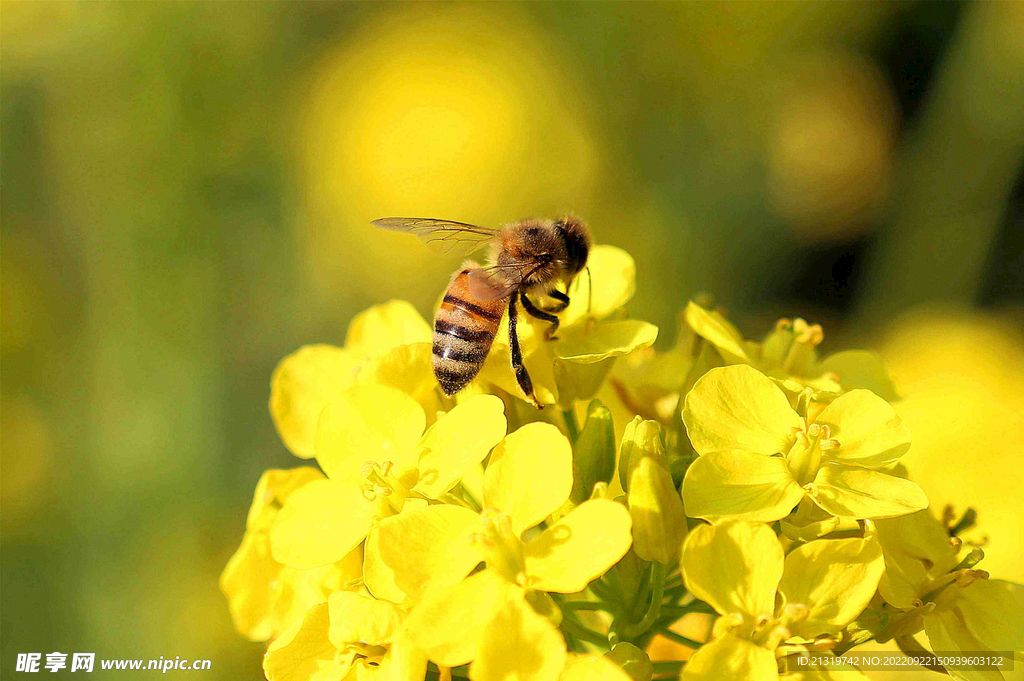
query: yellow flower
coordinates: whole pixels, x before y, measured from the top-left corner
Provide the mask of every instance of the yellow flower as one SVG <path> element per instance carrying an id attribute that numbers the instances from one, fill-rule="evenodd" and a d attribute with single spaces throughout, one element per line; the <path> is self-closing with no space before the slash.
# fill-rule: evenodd
<path id="1" fill-rule="evenodd" d="M 532 423 L 512 433 L 494 450 L 485 473 L 481 514 L 458 506 L 434 505 L 391 517 L 380 524 L 379 550 L 385 563 L 394 570 L 397 585 L 419 603 L 413 610 L 409 626 L 414 642 L 439 664 L 454 666 L 473 661 L 469 676 L 479 681 L 508 678 L 557 679 L 565 659 L 565 643 L 551 622 L 536 613 L 526 600 L 530 592 L 576 593 L 617 562 L 631 546 L 629 513 L 621 504 L 601 499 L 587 501 L 525 543 L 522 534 L 548 517 L 567 501 L 572 487 L 572 453 L 567 439 L 551 424 Z M 464 579 L 483 560 L 488 567 Z"/>
<path id="2" fill-rule="evenodd" d="M 314 604 L 324 602 L 330 593 L 357 584 L 361 576 L 362 555 L 359 550 L 351 551 L 338 562 L 311 569 L 296 569 L 277 562 L 271 555 L 269 533 L 279 513 L 280 506 L 297 490 L 324 477 L 315 468 L 303 467 L 290 470 L 267 470 L 258 483 L 247 521 L 247 528 L 240 547 L 228 562 L 220 578 L 220 587 L 229 600 L 229 606 L 236 628 L 249 639 L 261 641 L 274 638 L 299 618 Z"/>
<path id="3" fill-rule="evenodd" d="M 331 595 L 327 602 L 311 607 L 301 620 L 270 645 L 262 663 L 268 681 L 413 681 L 424 678 L 427 666 L 427 657 L 411 644 L 406 626 L 407 613 L 393 604 L 355 593 L 340 591 Z"/>
<path id="4" fill-rule="evenodd" d="M 345 390 L 359 383 L 374 382 L 400 389 L 417 399 L 431 417 L 439 406 L 433 389 L 434 383 L 430 368 L 431 328 L 408 302 L 394 300 L 371 308 L 356 316 L 350 324 L 344 348 L 323 344 L 305 346 L 283 359 L 276 368 L 271 379 L 270 411 L 276 428 L 284 443 L 293 454 L 301 458 L 312 458 L 315 454 L 314 445 L 317 423 L 322 410 Z"/>
<path id="5" fill-rule="evenodd" d="M 692 530 L 683 546 L 682 567 L 686 587 L 699 599 L 711 605 L 722 616 L 715 622 L 713 639 L 694 653 L 681 674 L 683 680 L 734 678 L 777 680 L 776 647 L 792 637 L 808 640 L 820 635 L 837 633 L 863 611 L 874 594 L 884 569 L 881 547 L 875 538 L 820 539 L 799 546 L 786 555 L 774 532 L 767 525 L 742 521 L 728 521 L 717 524 L 700 526 Z"/>
<path id="6" fill-rule="evenodd" d="M 481 461 L 504 434 L 506 426 L 501 400 L 493 396 L 476 396 L 459 405 L 424 432 L 426 417 L 421 406 L 406 394 L 390 387 L 370 384 L 350 388 L 321 412 L 315 442 L 317 460 L 329 479 L 314 481 L 293 494 L 285 503 L 270 533 L 274 559 L 293 567 L 308 568 L 335 562 L 362 542 L 376 519 L 401 511 L 407 499 L 437 499 L 451 490 L 469 467 Z"/>
<path id="7" fill-rule="evenodd" d="M 543 404 L 557 404 L 568 409 L 576 400 L 585 400 L 594 396 L 617 358 L 653 344 L 659 331 L 656 326 L 639 320 L 619 319 L 602 321 L 619 312 L 635 292 L 635 264 L 626 252 L 611 246 L 599 245 L 592 248 L 588 262 L 589 276 L 586 271 L 578 276 L 570 292 L 571 304 L 559 315 L 560 325 L 554 341 L 545 341 L 548 324 L 520 313 L 519 335 L 525 365 L 531 376 L 537 400 Z M 522 396 L 511 369 L 511 355 L 506 324 L 501 327 L 479 377 L 514 395 Z"/>
<path id="8" fill-rule="evenodd" d="M 1024 662 L 1024 591 L 1024 585 L 1002 580 L 988 579 L 988 573 L 975 567 L 985 554 L 977 547 L 962 556 L 962 542 L 957 538 L 950 538 L 942 525 L 927 509 L 910 515 L 877 522 L 878 536 L 884 551 L 886 571 L 878 590 L 887 603 L 898 609 L 889 616 L 887 631 L 879 635 L 884 638 L 912 635 L 923 628 L 933 649 L 945 653 L 966 652 L 981 654 L 987 652 L 1012 652 L 1016 663 Z M 950 668 L 949 675 L 965 681 L 1002 678 L 1001 672 Z"/>
<path id="9" fill-rule="evenodd" d="M 811 418 L 803 396 L 795 411 L 785 393 L 773 381 L 748 365 L 715 368 L 701 378 L 687 396 L 682 416 L 693 448 L 700 455 L 687 470 L 681 490 L 689 516 L 712 519 L 732 517 L 768 521 L 784 518 L 806 497 L 829 515 L 847 518 L 882 518 L 905 514 L 927 507 L 927 499 L 917 484 L 884 471 L 910 447 L 910 434 L 889 404 L 868 390 L 854 390 L 840 396 Z M 814 517 L 808 501 L 800 506 L 806 522 Z"/>
<path id="10" fill-rule="evenodd" d="M 748 364 L 767 374 L 784 382 L 791 391 L 798 392 L 805 386 L 818 391 L 836 393 L 858 388 L 868 389 L 887 400 L 894 401 L 897 397 L 892 381 L 878 357 L 872 353 L 860 350 L 842 351 L 819 361 L 816 349 L 823 339 L 823 331 L 820 325 L 811 325 L 801 318 L 779 320 L 774 330 L 760 343 L 744 340 L 738 330 L 721 314 L 690 302 L 686 310 L 686 319 L 695 332 L 714 346 L 720 355 L 724 364 Z"/>

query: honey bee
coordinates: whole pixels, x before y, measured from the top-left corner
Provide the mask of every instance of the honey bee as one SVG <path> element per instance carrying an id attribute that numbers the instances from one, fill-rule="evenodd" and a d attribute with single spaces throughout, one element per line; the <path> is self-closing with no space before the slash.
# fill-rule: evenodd
<path id="1" fill-rule="evenodd" d="M 471 382 L 482 368 L 507 307 L 511 363 L 518 385 L 537 408 L 543 408 L 535 397 L 532 381 L 524 365 L 517 330 L 517 301 L 528 315 L 549 323 L 545 337 L 552 340 L 559 325 L 557 314 L 569 306 L 569 295 L 555 286 L 561 282 L 567 291 L 570 283 L 585 268 L 592 241 L 589 229 L 580 219 L 571 216 L 558 220 L 531 219 L 512 223 L 498 230 L 447 220 L 391 217 L 374 220 L 372 224 L 383 229 L 415 234 L 434 252 L 466 255 L 489 243 L 491 251 L 489 265 L 484 267 L 473 261 L 466 261 L 452 277 L 434 321 L 432 360 L 434 374 L 445 395 L 452 396 Z M 545 295 L 555 303 L 543 310 L 533 301 Z"/>

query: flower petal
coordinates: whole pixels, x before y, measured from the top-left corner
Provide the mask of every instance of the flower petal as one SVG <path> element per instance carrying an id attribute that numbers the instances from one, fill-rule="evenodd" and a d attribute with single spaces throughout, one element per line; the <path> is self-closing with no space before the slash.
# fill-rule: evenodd
<path id="1" fill-rule="evenodd" d="M 405 615 L 396 605 L 352 592 L 340 591 L 330 595 L 328 599 L 330 618 L 329 639 L 337 649 L 342 650 L 350 643 L 362 643 L 378 646 L 388 645 L 393 641 L 402 627 Z"/>
<path id="2" fill-rule="evenodd" d="M 271 380 L 270 410 L 276 429 L 285 445 L 295 456 L 306 459 L 315 456 L 314 442 L 318 419 L 323 408 L 346 389 L 354 385 L 359 361 L 351 353 L 344 349 L 328 345 L 309 345 L 301 348 L 283 359 L 274 370 Z"/>
<path id="3" fill-rule="evenodd" d="M 284 567 L 270 556 L 269 539 L 262 533 L 246 532 L 236 553 L 230 558 L 220 578 L 220 588 L 227 598 L 233 622 L 239 632 L 254 641 L 268 640 L 278 633 L 277 628 L 269 616 L 271 608 L 270 585 L 276 581 Z"/>
<path id="4" fill-rule="evenodd" d="M 814 419 L 816 423 L 830 425 L 831 437 L 839 441 L 840 447 L 826 452 L 828 459 L 870 467 L 882 466 L 895 462 L 910 448 L 910 432 L 889 403 L 867 390 L 853 390 L 837 398 Z"/>
<path id="5" fill-rule="evenodd" d="M 315 467 L 304 466 L 286 470 L 274 469 L 266 470 L 261 476 L 256 487 L 252 504 L 247 517 L 246 526 L 247 531 L 268 531 L 280 508 L 294 491 L 315 480 L 322 480 L 325 476 Z"/>
<path id="6" fill-rule="evenodd" d="M 307 570 L 301 570 L 285 566 L 273 559 L 267 532 L 246 532 L 239 548 L 229 561 L 220 578 L 220 588 L 228 599 L 232 619 L 239 632 L 254 641 L 263 641 L 274 638 L 303 615 L 313 605 L 325 601 L 329 593 L 340 588 L 346 588 L 361 577 L 362 552 L 357 548 L 337 563 Z"/>
<path id="7" fill-rule="evenodd" d="M 357 384 L 371 383 L 388 386 L 399 390 L 416 400 L 423 408 L 430 421 L 435 413 L 443 408 L 438 395 L 437 384 L 432 365 L 432 343 L 417 343 L 397 346 L 385 353 L 368 361 L 358 372 Z"/>
<path id="8" fill-rule="evenodd" d="M 329 620 L 328 604 L 325 602 L 312 607 L 299 622 L 271 643 L 263 659 L 263 668 L 268 681 L 308 681 L 312 679 L 328 679 L 332 676 L 315 676 L 318 672 L 335 666 L 337 675 L 333 677 L 340 680 L 347 669 L 335 663 L 335 657 L 337 650 L 328 638 Z"/>
<path id="9" fill-rule="evenodd" d="M 724 679 L 733 679 L 747 681 L 778 681 L 777 667 L 774 652 L 756 645 L 749 641 L 726 634 L 700 647 L 688 661 L 680 676 L 681 681 L 720 681 Z"/>
<path id="10" fill-rule="evenodd" d="M 638 349 L 651 346 L 658 337 L 658 326 L 639 320 L 622 320 L 588 324 L 582 324 L 562 330 L 553 347 L 555 356 L 564 360 L 584 364 L 592 364 L 608 358 L 626 355 Z"/>
<path id="11" fill-rule="evenodd" d="M 581 272 L 576 278 L 569 292 L 572 301 L 569 306 L 561 315 L 562 325 L 567 327 L 577 323 L 588 316 L 597 319 L 604 319 L 627 303 L 634 295 L 636 270 L 633 258 L 625 251 L 616 247 L 607 245 L 596 245 L 591 248 L 587 264 L 589 272 Z"/>
<path id="12" fill-rule="evenodd" d="M 386 303 L 372 307 L 355 316 L 348 327 L 345 344 L 345 349 L 362 358 L 374 357 L 385 353 L 397 346 L 418 343 L 430 343 L 433 331 L 430 326 L 409 302 L 401 300 L 392 300 Z"/>
<path id="13" fill-rule="evenodd" d="M 571 593 L 581 591 L 594 579 L 601 575 L 621 559 L 629 549 L 632 540 L 630 530 L 632 524 L 629 512 L 622 504 L 602 499 L 595 499 L 583 503 L 525 546 L 526 572 L 530 587 L 550 592 Z"/>
<path id="14" fill-rule="evenodd" d="M 700 525 L 691 531 L 683 547 L 682 568 L 687 588 L 699 598 L 710 604 L 721 614 L 740 614 L 754 620 L 760 617 L 771 617 L 774 611 L 776 590 L 783 573 L 784 563 L 783 549 L 775 534 L 767 525 L 741 521 L 727 521 L 713 525 Z"/>
<path id="15" fill-rule="evenodd" d="M 492 453 L 484 478 L 484 506 L 502 511 L 511 517 L 513 529 L 517 535 L 539 523 L 556 510 L 568 499 L 572 486 L 572 451 L 568 439 L 549 423 L 531 423 L 509 434 Z"/>
<path id="16" fill-rule="evenodd" d="M 688 467 L 682 486 L 682 495 L 687 516 L 711 520 L 735 518 L 770 522 L 786 517 L 805 495 L 804 490 L 795 482 L 785 458 L 735 450 L 710 453 L 699 457 Z"/>
<path id="17" fill-rule="evenodd" d="M 491 622 L 498 610 L 504 608 L 510 599 L 509 590 L 514 589 L 493 570 L 485 569 L 453 587 L 434 592 L 413 609 L 407 622 L 407 630 L 415 645 L 423 651 L 437 664 L 452 667 L 471 662 L 479 652 L 484 630 Z"/>
<path id="18" fill-rule="evenodd" d="M 818 540 L 803 544 L 792 550 L 785 560 L 785 569 L 779 588 L 785 594 L 787 603 L 803 604 L 809 611 L 807 619 L 789 625 L 794 635 L 812 639 L 819 635 L 837 633 L 862 612 L 874 594 L 885 567 L 881 547 L 876 539 L 852 539 Z"/>
<path id="19" fill-rule="evenodd" d="M 535 612 L 522 597 L 509 600 L 507 606 L 497 611 L 482 633 L 480 652 L 470 667 L 470 677 L 475 681 L 557 681 L 567 658 L 565 641 L 552 623 Z"/>
<path id="20" fill-rule="evenodd" d="M 936 612 L 924 618 L 925 632 L 933 651 L 945 655 L 954 656 L 959 653 L 982 654 L 986 652 L 983 644 L 974 637 L 954 610 Z M 949 668 L 950 676 L 958 681 L 1003 681 L 1005 676 L 998 670 L 984 670 L 970 667 L 960 668 Z"/>
<path id="21" fill-rule="evenodd" d="M 403 604 L 407 599 L 407 594 L 396 585 L 394 570 L 384 562 L 380 554 L 379 539 L 379 524 L 375 524 L 366 537 L 364 547 L 364 556 L 362 568 L 364 585 L 371 595 L 380 600 L 384 600 L 397 604 Z"/>
<path id="22" fill-rule="evenodd" d="M 426 594 L 436 589 L 448 587 L 461 581 L 483 558 L 481 547 L 473 541 L 473 535 L 481 531 L 479 515 L 469 509 L 448 505 L 435 505 L 396 515 L 380 522 L 378 545 L 381 557 L 394 573 L 395 584 L 413 600 L 418 602 Z"/>
<path id="23" fill-rule="evenodd" d="M 767 377 L 746 364 L 712 369 L 700 379 L 686 396 L 683 418 L 692 446 L 700 454 L 726 449 L 741 449 L 755 453 L 770 454 L 786 451 L 790 445 L 792 428 L 803 428 L 803 421 L 792 408 L 784 392 Z"/>
<path id="24" fill-rule="evenodd" d="M 413 490 L 435 499 L 455 486 L 467 469 L 483 460 L 491 449 L 505 437 L 507 424 L 504 414 L 504 404 L 500 398 L 492 395 L 479 395 L 459 404 L 430 428 L 420 442 L 420 451 L 418 463 L 419 479 Z"/>
<path id="25" fill-rule="evenodd" d="M 386 655 L 386 665 L 389 675 L 385 677 L 388 681 L 399 681 L 424 679 L 426 675 L 428 660 L 427 656 L 414 645 L 407 630 L 403 630 L 392 644 Z"/>
<path id="26" fill-rule="evenodd" d="M 877 536 L 883 549 L 886 569 L 879 585 L 879 591 L 885 601 L 901 609 L 910 609 L 916 599 L 924 596 L 932 579 L 952 570 L 959 561 L 957 549 L 951 545 L 947 531 L 943 524 L 926 509 L 911 514 L 875 521 Z"/>
<path id="27" fill-rule="evenodd" d="M 422 407 L 409 396 L 393 388 L 370 384 L 355 386 L 346 391 L 322 412 L 316 438 L 317 460 L 329 478 L 338 480 L 362 481 L 362 466 L 367 462 L 382 464 L 386 461 L 393 462 L 398 475 L 415 467 L 413 456 L 424 428 L 426 420 Z"/>
<path id="28" fill-rule="evenodd" d="M 735 327 L 718 312 L 710 311 L 691 301 L 685 311 L 685 318 L 687 322 L 694 331 L 716 347 L 728 364 L 750 361 L 743 346 L 744 342 L 741 334 Z"/>
<path id="29" fill-rule="evenodd" d="M 985 579 L 977 581 L 961 590 L 957 606 L 969 631 L 987 648 L 994 651 L 1015 651 L 1017 661 L 1022 661 L 1021 655 L 1024 654 L 1024 585 L 1002 580 Z"/>
<path id="30" fill-rule="evenodd" d="M 923 490 L 914 482 L 875 470 L 834 464 L 822 466 L 812 483 L 817 492 L 812 492 L 815 501 L 822 509 L 836 516 L 862 519 L 873 518 L 886 518 L 907 514 L 927 508 L 928 500 Z"/>
<path id="31" fill-rule="evenodd" d="M 331 480 L 313 481 L 294 493 L 282 509 L 270 533 L 272 553 L 276 561 L 297 568 L 311 568 L 336 562 L 346 555 L 364 539 L 378 513 L 377 503 L 366 500 L 357 484 Z"/>

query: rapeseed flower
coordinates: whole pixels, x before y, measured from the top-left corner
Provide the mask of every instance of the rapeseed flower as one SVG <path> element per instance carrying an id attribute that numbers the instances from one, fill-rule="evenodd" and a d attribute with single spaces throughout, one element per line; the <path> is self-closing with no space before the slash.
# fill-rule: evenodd
<path id="1" fill-rule="evenodd" d="M 270 645 L 262 663 L 268 681 L 414 681 L 424 678 L 427 670 L 427 658 L 410 643 L 406 626 L 407 613 L 396 605 L 357 593 L 341 591 L 331 594 L 327 602 L 313 606 L 293 626 Z"/>
<path id="2" fill-rule="evenodd" d="M 309 466 L 288 470 L 268 470 L 260 478 L 248 516 L 245 535 L 239 548 L 226 565 L 220 579 L 220 587 L 227 597 L 236 628 L 252 640 L 263 641 L 275 638 L 313 605 L 324 602 L 331 593 L 357 586 L 361 578 L 362 552 L 356 548 L 336 562 L 310 569 L 298 569 L 284 565 L 273 558 L 270 545 L 270 531 L 280 512 L 280 508 L 296 490 L 323 478 L 319 471 Z"/>
<path id="3" fill-rule="evenodd" d="M 728 521 L 713 525 L 701 525 L 690 532 L 682 551 L 683 578 L 687 587 L 696 597 L 712 606 L 721 617 L 715 621 L 712 639 L 693 654 L 679 677 L 685 681 L 704 679 L 741 678 L 757 681 L 778 680 L 777 648 L 789 639 L 809 641 L 818 636 L 836 634 L 859 615 L 872 599 L 885 567 L 880 546 L 876 538 L 820 539 L 798 546 L 787 555 L 774 532 L 767 525 L 743 521 Z"/>
<path id="4" fill-rule="evenodd" d="M 532 592 L 577 593 L 618 561 L 630 547 L 630 513 L 620 504 L 602 499 L 586 501 L 542 531 L 524 540 L 522 536 L 565 504 L 572 488 L 572 455 L 569 441 L 552 425 L 533 422 L 508 435 L 493 452 L 484 474 L 482 512 L 451 505 L 433 505 L 389 518 L 380 524 L 379 551 L 384 561 L 394 572 L 396 584 L 417 604 L 410 617 L 410 631 L 415 644 L 441 665 L 456 666 L 471 662 L 470 677 L 478 681 L 502 678 L 556 679 L 565 661 L 565 643 L 553 622 L 537 613 L 529 602 Z M 466 578 L 483 561 L 487 567 Z"/>
<path id="5" fill-rule="evenodd" d="M 316 458 L 328 479 L 314 481 L 293 493 L 285 502 L 269 535 L 275 560 L 294 567 L 307 568 L 334 563 L 361 543 L 376 520 L 401 511 L 408 499 L 434 500 L 451 491 L 467 468 L 481 461 L 504 434 L 506 426 L 501 399 L 487 395 L 476 396 L 455 407 L 424 432 L 427 419 L 420 404 L 399 390 L 374 384 L 352 387 L 322 410 L 315 439 Z"/>
<path id="6" fill-rule="evenodd" d="M 779 320 L 772 331 L 759 343 L 743 339 L 739 331 L 721 313 L 707 309 L 695 302 L 689 302 L 685 312 L 686 320 L 696 333 L 714 346 L 724 365 L 747 364 L 772 377 L 778 379 L 791 391 L 798 392 L 806 386 L 820 392 L 837 393 L 859 388 L 869 389 L 887 400 L 896 400 L 897 394 L 888 373 L 878 357 L 870 352 L 859 350 L 841 351 L 819 361 L 816 348 L 824 338 L 822 326 L 810 324 L 801 318 Z"/>
<path id="7" fill-rule="evenodd" d="M 831 516 L 856 519 L 894 517 L 926 508 L 928 499 L 915 483 L 887 472 L 910 447 L 910 434 L 888 403 L 863 388 L 842 394 L 826 406 L 808 404 L 806 390 L 794 409 L 785 392 L 768 377 L 746 364 L 713 369 L 700 379 L 686 398 L 683 419 L 692 447 L 700 455 L 688 469 L 681 489 L 688 515 L 707 519 L 738 518 L 771 522 L 787 517 L 798 503 L 805 518 L 813 518 L 813 504 Z"/>
<path id="8" fill-rule="evenodd" d="M 520 412 L 504 326 L 477 381 L 452 401 L 439 392 L 431 369 L 431 325 L 402 300 L 371 308 L 353 319 L 343 347 L 310 345 L 285 358 L 273 373 L 270 408 L 278 432 L 291 453 L 320 465 L 265 472 L 256 489 L 241 545 L 220 577 L 236 628 L 252 640 L 270 641 L 263 668 L 270 681 L 647 681 L 681 671 L 682 679 L 807 680 L 867 678 L 842 665 L 788 672 L 793 653 L 847 649 L 873 639 L 916 651 L 913 637 L 922 631 L 935 651 L 1020 651 L 1024 646 L 1024 586 L 992 579 L 976 565 L 983 552 L 967 549 L 927 512 L 925 494 L 908 478 L 902 460 L 911 436 L 888 402 L 896 392 L 875 356 L 855 351 L 817 358 L 822 329 L 799 319 L 783 320 L 760 342 L 747 341 L 721 314 L 694 302 L 683 312 L 675 348 L 654 352 L 655 326 L 623 316 L 636 284 L 633 260 L 621 250 L 599 245 L 575 284 L 556 339 L 545 341 L 546 324 L 523 317 L 521 341 L 539 401 L 559 408 Z M 673 626 L 693 613 L 718 615 L 710 633 Z M 652 660 L 654 638 L 687 648 L 676 660 Z M 998 681 L 998 673 L 950 669 L 957 680 Z M 581 429 L 576 422 L 577 402 L 598 394 Z M 505 409 L 517 427 L 508 434 Z"/>
<path id="9" fill-rule="evenodd" d="M 276 428 L 285 445 L 297 458 L 314 458 L 316 429 L 321 411 L 347 389 L 361 383 L 378 383 L 402 390 L 420 402 L 431 422 L 440 404 L 435 394 L 433 377 L 430 368 L 430 345 L 432 334 L 431 327 L 407 301 L 394 300 L 364 311 L 355 317 L 348 328 L 344 347 L 322 344 L 305 346 L 284 358 L 274 370 L 271 381 L 270 411 Z"/>
<path id="10" fill-rule="evenodd" d="M 967 549 L 957 537 L 950 537 L 945 528 L 927 509 L 913 514 L 877 522 L 877 528 L 885 559 L 886 570 L 879 586 L 879 592 L 887 604 L 888 626 L 875 637 L 881 639 L 909 637 L 923 629 L 933 650 L 949 655 L 961 652 L 977 655 L 1002 652 L 1013 654 L 1017 664 L 1024 661 L 1024 585 L 990 578 L 988 573 L 976 567 L 985 555 L 980 548 Z M 951 667 L 947 672 L 960 681 L 1004 678 L 999 670 L 984 671 Z"/>

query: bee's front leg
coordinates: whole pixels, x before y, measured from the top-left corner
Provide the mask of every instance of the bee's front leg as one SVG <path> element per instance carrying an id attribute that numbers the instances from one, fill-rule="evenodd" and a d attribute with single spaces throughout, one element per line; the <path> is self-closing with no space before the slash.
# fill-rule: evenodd
<path id="1" fill-rule="evenodd" d="M 517 330 L 517 322 L 516 295 L 513 294 L 509 301 L 508 317 L 509 321 L 509 339 L 512 368 L 518 384 L 524 393 L 538 410 L 543 408 L 535 396 L 531 379 L 524 365 Z"/>
<path id="2" fill-rule="evenodd" d="M 559 320 L 557 316 L 543 311 L 536 307 L 529 299 L 526 295 L 525 291 L 520 291 L 520 299 L 526 312 L 533 317 L 550 323 L 551 325 L 546 331 L 546 339 L 551 340 L 555 339 L 554 333 L 558 330 Z"/>
<path id="3" fill-rule="evenodd" d="M 568 295 L 556 289 L 552 289 L 549 293 L 549 296 L 558 302 L 558 305 L 551 310 L 556 313 L 564 311 L 570 305 L 570 299 Z"/>

